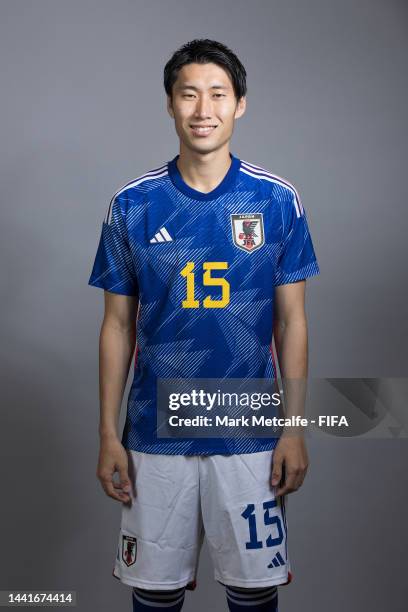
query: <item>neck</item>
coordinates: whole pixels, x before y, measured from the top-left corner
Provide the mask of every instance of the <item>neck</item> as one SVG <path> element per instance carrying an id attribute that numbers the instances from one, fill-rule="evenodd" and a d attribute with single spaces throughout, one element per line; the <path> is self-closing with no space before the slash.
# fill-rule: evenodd
<path id="1" fill-rule="evenodd" d="M 180 151 L 177 166 L 186 184 L 192 188 L 204 193 L 208 193 L 218 186 L 227 173 L 231 165 L 231 161 L 228 144 L 218 150 L 207 153 L 200 153 L 186 148 L 180 142 Z"/>

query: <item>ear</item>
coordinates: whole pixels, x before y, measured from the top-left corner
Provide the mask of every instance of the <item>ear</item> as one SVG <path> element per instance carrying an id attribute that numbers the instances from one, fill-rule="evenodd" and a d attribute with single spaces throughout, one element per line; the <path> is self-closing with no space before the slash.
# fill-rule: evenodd
<path id="1" fill-rule="evenodd" d="M 167 95 L 167 110 L 169 114 L 172 118 L 174 118 L 174 114 L 172 106 L 172 101 L 169 95 Z"/>
<path id="2" fill-rule="evenodd" d="M 244 113 L 246 109 L 246 98 L 247 97 L 243 96 L 238 101 L 234 117 L 236 119 L 242 116 Z"/>

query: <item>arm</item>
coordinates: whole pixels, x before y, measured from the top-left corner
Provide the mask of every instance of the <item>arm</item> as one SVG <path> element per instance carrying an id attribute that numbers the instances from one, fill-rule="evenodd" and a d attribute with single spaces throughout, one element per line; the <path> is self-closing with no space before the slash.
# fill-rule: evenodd
<path id="1" fill-rule="evenodd" d="M 305 280 L 294 283 L 275 287 L 275 313 L 273 334 L 281 373 L 282 377 L 296 379 L 305 378 L 307 374 L 307 325 L 305 311 Z"/>
<path id="2" fill-rule="evenodd" d="M 305 280 L 275 287 L 275 297 L 276 311 L 274 323 L 274 336 L 279 365 L 285 393 L 286 416 L 298 415 L 303 416 L 305 397 L 305 382 L 308 364 L 307 327 L 305 311 Z M 276 489 L 276 496 L 283 495 L 297 490 L 301 485 L 305 477 L 308 465 L 308 458 L 302 430 L 294 432 L 293 428 L 285 433 L 285 429 L 273 453 L 272 478 L 271 482 L 272 486 L 282 485 Z M 283 463 L 285 467 L 284 481 L 281 484 Z"/>
<path id="3" fill-rule="evenodd" d="M 105 291 L 105 312 L 100 334 L 99 349 L 100 419 L 99 428 L 100 446 L 97 475 L 107 495 L 119 501 L 125 502 L 129 501 L 130 483 L 128 472 L 128 461 L 126 452 L 119 439 L 117 429 L 122 399 L 136 343 L 136 322 L 138 303 L 137 297 L 117 294 Z M 120 483 L 114 482 L 113 477 L 115 471 L 119 471 Z"/>

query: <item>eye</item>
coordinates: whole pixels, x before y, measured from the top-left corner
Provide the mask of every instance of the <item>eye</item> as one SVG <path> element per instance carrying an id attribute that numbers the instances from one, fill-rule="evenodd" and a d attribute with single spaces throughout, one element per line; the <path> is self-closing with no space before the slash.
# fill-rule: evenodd
<path id="1" fill-rule="evenodd" d="M 194 97 L 194 94 L 183 94 L 183 98 L 189 98 Z"/>
<path id="2" fill-rule="evenodd" d="M 213 95 L 217 96 L 215 97 L 225 97 L 225 94 L 217 93 Z"/>

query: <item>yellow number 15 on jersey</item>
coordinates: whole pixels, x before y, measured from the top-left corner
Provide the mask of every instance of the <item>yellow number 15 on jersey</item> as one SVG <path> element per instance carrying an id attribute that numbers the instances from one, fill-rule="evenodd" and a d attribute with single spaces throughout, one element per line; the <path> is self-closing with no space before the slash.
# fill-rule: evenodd
<path id="1" fill-rule="evenodd" d="M 207 286 L 220 286 L 222 290 L 221 298 L 217 300 L 207 296 L 203 301 L 203 308 L 223 308 L 228 305 L 230 298 L 230 283 L 224 278 L 212 277 L 210 273 L 214 270 L 224 270 L 228 269 L 228 262 L 204 262 L 203 265 L 204 272 L 203 277 L 203 284 Z M 194 272 L 194 262 L 188 262 L 180 273 L 186 280 L 186 299 L 182 301 L 182 308 L 200 308 L 200 302 L 195 299 L 194 292 L 195 275 Z"/>

